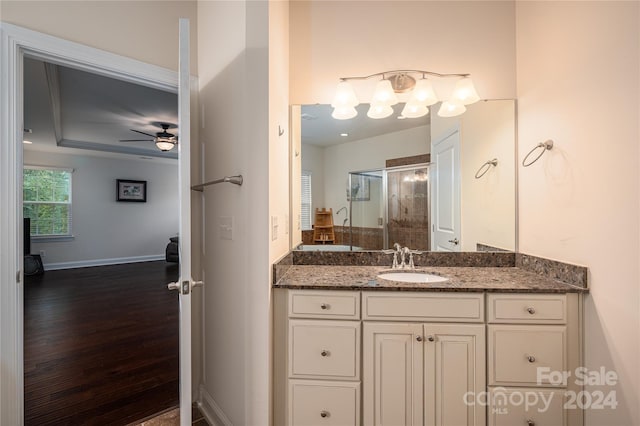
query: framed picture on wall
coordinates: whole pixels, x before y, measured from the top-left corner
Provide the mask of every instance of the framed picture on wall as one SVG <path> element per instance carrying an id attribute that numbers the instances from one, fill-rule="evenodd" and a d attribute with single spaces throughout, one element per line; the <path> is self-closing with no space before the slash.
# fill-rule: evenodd
<path id="1" fill-rule="evenodd" d="M 147 181 L 117 179 L 117 201 L 122 202 L 147 202 Z"/>
<path id="2" fill-rule="evenodd" d="M 354 201 L 370 201 L 370 180 L 368 176 L 356 174 L 351 174 L 351 187 L 347 189 L 347 201 L 350 201 L 352 196 Z M 347 185 L 348 187 L 348 180 Z"/>

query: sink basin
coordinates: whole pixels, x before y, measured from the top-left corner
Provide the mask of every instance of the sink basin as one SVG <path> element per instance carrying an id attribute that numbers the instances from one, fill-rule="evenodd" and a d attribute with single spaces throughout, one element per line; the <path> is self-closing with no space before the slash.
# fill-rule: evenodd
<path id="1" fill-rule="evenodd" d="M 443 277 L 436 275 L 426 273 L 416 272 L 393 272 L 391 273 L 384 273 L 377 276 L 380 279 L 400 282 L 417 283 L 435 283 L 448 281 L 448 278 Z"/>

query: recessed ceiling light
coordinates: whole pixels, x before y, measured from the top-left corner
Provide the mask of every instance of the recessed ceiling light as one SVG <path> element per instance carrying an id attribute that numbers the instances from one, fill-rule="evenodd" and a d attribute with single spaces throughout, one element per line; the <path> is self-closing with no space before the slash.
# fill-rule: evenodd
<path id="1" fill-rule="evenodd" d="M 349 136 L 348 135 L 348 133 L 341 133 L 340 136 L 345 137 Z"/>
<path id="2" fill-rule="evenodd" d="M 23 144 L 31 144 L 34 142 L 27 140 L 23 140 Z"/>

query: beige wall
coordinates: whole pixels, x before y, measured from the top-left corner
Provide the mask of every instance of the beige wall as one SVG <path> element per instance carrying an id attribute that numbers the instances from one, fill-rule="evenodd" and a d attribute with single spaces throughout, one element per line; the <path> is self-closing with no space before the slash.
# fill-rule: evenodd
<path id="1" fill-rule="evenodd" d="M 639 86 L 640 16 L 638 2 L 517 2 L 518 123 L 520 160 L 535 144 L 550 138 L 556 145 L 535 164 L 519 170 L 520 227 L 520 248 L 522 252 L 589 266 L 591 291 L 586 300 L 585 320 L 586 366 L 594 370 L 602 366 L 618 373 L 621 383 L 615 388 L 619 404 L 616 410 L 587 410 L 586 425 L 625 425 L 638 424 L 640 405 L 638 387 L 640 382 L 639 343 L 640 332 L 639 315 L 639 157 Z M 606 392 L 612 388 L 598 388 Z"/>
<path id="2" fill-rule="evenodd" d="M 30 29 L 142 61 L 174 70 L 178 68 L 178 18 L 189 18 L 191 23 L 191 35 L 192 45 L 191 64 L 192 74 L 195 74 L 197 61 L 196 50 L 196 0 L 170 1 L 23 1 L 1 0 L 0 5 L 0 20 Z"/>
<path id="3" fill-rule="evenodd" d="M 236 1 L 221 2 L 201 1 L 198 5 L 198 68 L 200 81 L 201 127 L 200 135 L 204 153 L 204 180 L 238 173 L 244 175 L 244 184 L 240 187 L 232 185 L 216 185 L 204 191 L 204 236 L 203 271 L 206 284 L 204 299 L 204 372 L 203 376 L 204 402 L 211 407 L 213 401 L 223 415 L 233 424 L 263 424 L 269 415 L 270 333 L 270 288 L 269 187 L 270 129 L 274 128 L 269 118 L 269 34 L 268 30 L 269 12 L 268 3 Z M 222 218 L 233 218 L 233 240 L 220 239 L 219 226 Z"/>
<path id="4" fill-rule="evenodd" d="M 395 69 L 420 69 L 445 73 L 471 73 L 481 98 L 515 98 L 515 36 L 514 3 L 509 1 L 454 1 L 296 1 L 291 3 L 291 36 L 290 40 L 291 70 L 291 101 L 295 104 L 330 103 L 339 77 L 360 76 Z"/>

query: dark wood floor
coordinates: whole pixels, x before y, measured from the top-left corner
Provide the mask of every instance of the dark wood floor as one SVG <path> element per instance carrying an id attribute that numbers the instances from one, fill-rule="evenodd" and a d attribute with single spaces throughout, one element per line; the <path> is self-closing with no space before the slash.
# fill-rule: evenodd
<path id="1" fill-rule="evenodd" d="M 178 405 L 179 372 L 179 309 L 177 292 L 167 290 L 166 283 L 177 280 L 179 266 L 162 261 L 46 272 L 43 276 L 25 278 L 24 308 L 25 425 L 124 425 Z"/>

